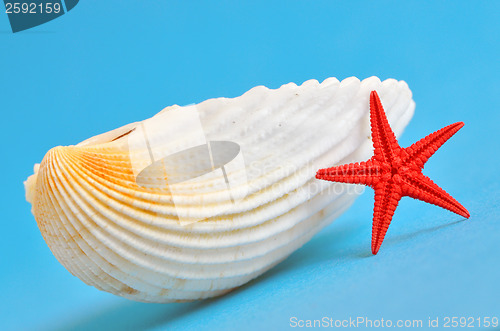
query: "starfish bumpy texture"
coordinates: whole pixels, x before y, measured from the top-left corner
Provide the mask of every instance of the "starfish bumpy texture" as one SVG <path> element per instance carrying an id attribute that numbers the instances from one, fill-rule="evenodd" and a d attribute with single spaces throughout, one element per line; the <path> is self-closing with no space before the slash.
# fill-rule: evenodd
<path id="1" fill-rule="evenodd" d="M 458 122 L 445 127 L 435 132 L 406 148 L 400 147 L 389 124 L 379 97 L 376 91 L 372 91 L 370 97 L 370 117 L 374 154 L 368 161 L 343 165 L 319 170 L 315 178 L 336 182 L 362 184 L 372 187 L 375 192 L 375 199 L 372 230 L 372 239 L 371 248 L 374 255 L 378 252 L 390 224 L 396 208 L 401 198 L 407 196 L 439 206 L 467 218 L 470 216 L 468 211 L 451 196 L 437 185 L 429 178 L 422 174 L 422 169 L 429 158 L 450 138 L 463 126 L 464 122 Z"/>

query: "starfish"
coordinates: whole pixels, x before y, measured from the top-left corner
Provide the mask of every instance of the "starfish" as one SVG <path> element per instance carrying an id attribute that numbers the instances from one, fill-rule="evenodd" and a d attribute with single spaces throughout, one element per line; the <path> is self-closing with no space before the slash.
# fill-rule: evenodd
<path id="1" fill-rule="evenodd" d="M 450 195 L 437 185 L 428 177 L 422 174 L 423 166 L 433 154 L 450 138 L 463 127 L 464 122 L 458 122 L 445 127 L 435 132 L 406 148 L 400 147 L 389 124 L 380 99 L 376 91 L 372 91 L 370 97 L 370 118 L 374 155 L 368 161 L 352 163 L 319 170 L 315 178 L 336 182 L 368 185 L 375 190 L 375 200 L 373 217 L 371 250 L 374 255 L 379 251 L 400 199 L 406 196 L 436 205 L 467 218 L 471 215 L 468 211 Z"/>

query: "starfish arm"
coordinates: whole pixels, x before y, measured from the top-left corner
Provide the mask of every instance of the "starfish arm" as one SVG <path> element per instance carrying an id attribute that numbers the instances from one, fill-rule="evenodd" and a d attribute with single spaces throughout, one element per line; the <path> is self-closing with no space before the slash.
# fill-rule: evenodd
<path id="1" fill-rule="evenodd" d="M 376 91 L 372 91 L 370 97 L 370 118 L 372 134 L 372 138 L 374 147 L 374 154 L 377 160 L 386 163 L 391 163 L 399 153 L 401 149 L 396 139 L 395 135 L 390 126 L 379 97 Z"/>
<path id="2" fill-rule="evenodd" d="M 401 177 L 404 184 L 403 187 L 403 195 L 407 196 L 430 203 L 448 210 L 469 219 L 470 215 L 466 208 L 464 207 L 450 195 L 436 184 L 428 177 L 419 172 L 415 171 L 411 176 L 407 175 Z"/>
<path id="3" fill-rule="evenodd" d="M 464 122 L 458 122 L 447 126 L 435 132 L 430 134 L 424 138 L 404 149 L 406 155 L 403 159 L 403 163 L 412 163 L 418 168 L 422 169 L 424 165 L 433 154 L 449 139 L 464 126 Z"/>
<path id="4" fill-rule="evenodd" d="M 402 196 L 399 186 L 392 180 L 384 182 L 380 182 L 375 189 L 375 199 L 372 229 L 372 240 L 371 245 L 372 253 L 376 255 L 381 246 L 398 204 Z"/>
<path id="5" fill-rule="evenodd" d="M 362 184 L 372 186 L 377 180 L 379 172 L 379 167 L 370 160 L 365 162 L 353 163 L 318 170 L 315 178 L 336 182 L 358 184 Z"/>

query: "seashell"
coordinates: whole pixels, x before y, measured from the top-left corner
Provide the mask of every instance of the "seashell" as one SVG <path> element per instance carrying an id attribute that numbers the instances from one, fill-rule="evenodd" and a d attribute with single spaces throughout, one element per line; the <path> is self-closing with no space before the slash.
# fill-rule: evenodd
<path id="1" fill-rule="evenodd" d="M 394 131 L 399 135 L 413 115 L 415 104 L 406 82 L 389 79 L 382 82 L 375 76 L 362 81 L 352 77 L 341 81 L 331 78 L 320 83 L 314 80 L 307 81 L 300 86 L 290 83 L 273 90 L 259 85 L 239 97 L 210 99 L 199 104 L 182 107 L 175 105 L 166 108 L 150 119 L 127 125 L 84 141 L 74 146 L 56 147 L 49 151 L 25 183 L 26 196 L 44 239 L 57 259 L 75 276 L 96 288 L 137 301 L 160 302 L 196 300 L 221 295 L 255 278 L 283 260 L 349 207 L 362 190 L 358 186 L 321 181 L 314 178 L 318 169 L 333 166 L 332 160 L 339 164 L 368 159 L 372 151 L 369 122 L 369 94 L 374 89 L 380 95 Z"/>

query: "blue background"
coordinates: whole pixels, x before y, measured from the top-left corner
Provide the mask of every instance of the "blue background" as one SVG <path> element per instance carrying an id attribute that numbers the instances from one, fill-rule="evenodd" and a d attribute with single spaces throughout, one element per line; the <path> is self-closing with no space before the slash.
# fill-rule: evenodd
<path id="1" fill-rule="evenodd" d="M 12 35 L 6 13 L 0 13 L 0 107 L 2 122 L 0 137 L 2 156 L 1 224 L 0 329 L 172 329 L 288 328 L 291 316 L 303 319 L 365 317 L 373 319 L 421 319 L 426 326 L 429 318 L 450 316 L 500 317 L 500 247 L 498 154 L 500 94 L 500 1 L 344 1 L 253 1 L 244 5 L 229 1 L 190 4 L 180 1 L 158 1 L 88 0 L 79 3 L 70 13 L 34 29 Z M 415 115 L 400 141 L 403 147 L 452 122 L 463 121 L 467 125 L 432 157 L 423 171 L 471 211 L 469 221 L 437 207 L 407 198 L 402 200 L 379 255 L 372 257 L 370 251 L 373 192 L 368 189 L 352 208 L 279 266 L 243 287 L 223 297 L 200 302 L 164 305 L 136 303 L 93 289 L 68 273 L 54 258 L 42 238 L 24 196 L 23 181 L 52 146 L 72 144 L 130 122 L 145 119 L 168 105 L 192 103 L 219 96 L 234 97 L 259 84 L 274 88 L 291 81 L 298 83 L 313 78 L 321 81 L 329 76 L 365 78 L 371 76 L 407 80 L 417 105 Z"/>

